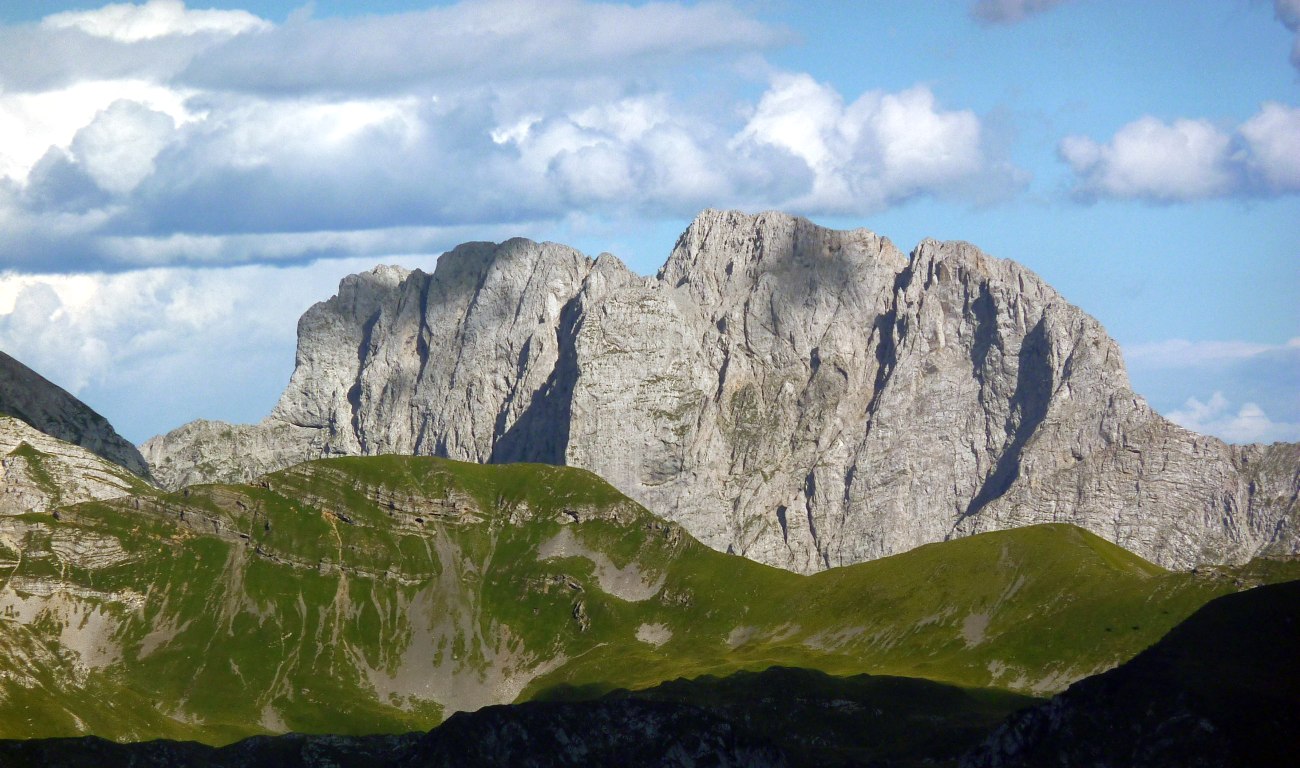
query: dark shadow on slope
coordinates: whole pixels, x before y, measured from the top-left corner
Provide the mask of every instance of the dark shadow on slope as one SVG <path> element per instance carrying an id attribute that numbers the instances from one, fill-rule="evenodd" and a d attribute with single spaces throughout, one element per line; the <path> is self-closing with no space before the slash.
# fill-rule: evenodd
<path id="1" fill-rule="evenodd" d="M 879 399 L 888 384 L 897 363 L 898 354 L 895 333 L 901 338 L 909 330 L 898 320 L 898 295 L 909 286 L 913 276 L 913 262 L 909 264 L 895 276 L 888 310 L 876 318 L 873 324 L 873 328 L 877 341 L 875 352 L 877 367 L 872 394 L 867 407 L 868 429 L 878 407 Z"/>
<path id="2" fill-rule="evenodd" d="M 536 768 L 594 768 L 598 766 L 792 766 L 796 768 L 866 766 L 915 766 L 949 764 L 1013 711 L 1034 702 L 1033 698 L 991 690 L 967 689 L 920 679 L 865 675 L 840 677 L 808 669 L 773 667 L 766 670 L 671 681 L 646 690 L 604 693 L 593 687 L 550 689 L 535 701 L 458 713 L 428 733 L 371 736 L 287 735 L 254 737 L 220 748 L 190 742 L 156 741 L 123 745 L 93 737 L 0 742 L 0 765 L 65 767 L 206 765 L 233 768 L 332 766 L 336 768 L 387 766 L 394 768 L 529 766 Z"/>
<path id="3" fill-rule="evenodd" d="M 1210 768 L 1291 766 L 1300 750 L 1300 596 L 1300 580 L 1260 587 L 1212 600 L 1150 648 L 1120 667 L 1077 683 L 1047 703 L 1016 714 L 961 761 L 966 768 L 1056 765 L 1109 765 L 1142 768 Z"/>
<path id="4" fill-rule="evenodd" d="M 1011 712 L 1037 700 L 1031 697 L 986 689 L 969 689 L 922 679 L 864 674 L 843 677 L 803 668 L 773 667 L 761 672 L 741 671 L 722 677 L 708 675 L 693 679 L 678 679 L 644 690 L 611 692 L 599 701 L 634 699 L 697 707 L 736 725 L 738 736 L 768 739 L 788 757 L 791 766 L 917 766 L 949 763 L 985 738 L 989 731 Z M 573 701 L 586 699 L 598 693 L 598 688 L 561 686 L 541 693 L 538 701 Z"/>
<path id="5" fill-rule="evenodd" d="M 976 378 L 982 380 L 982 372 L 987 360 L 988 353 L 998 341 L 996 308 L 987 284 L 981 282 L 978 295 L 968 308 L 967 315 L 974 318 L 974 331 L 970 353 L 973 373 Z"/>
<path id="6" fill-rule="evenodd" d="M 1044 319 L 1040 318 L 1039 322 L 1024 336 L 1018 358 L 1017 382 L 1012 398 L 1011 411 L 1005 428 L 1011 439 L 976 494 L 959 520 L 978 514 L 985 506 L 1005 494 L 1019 477 L 1020 465 L 1024 447 L 1045 418 L 1050 404 L 1053 380 L 1049 344 Z M 988 323 L 980 322 L 980 328 Z"/>
<path id="7" fill-rule="evenodd" d="M 364 454 L 366 446 L 360 421 L 360 415 L 362 407 L 362 382 L 369 359 L 373 338 L 374 329 L 380 318 L 381 312 L 377 310 L 363 323 L 362 331 L 356 354 L 359 361 L 357 378 L 346 394 L 346 399 L 350 408 L 350 424 L 353 435 L 361 446 Z"/>
<path id="8" fill-rule="evenodd" d="M 578 327 L 582 316 L 581 297 L 574 297 L 562 308 L 557 332 L 558 354 L 554 368 L 547 380 L 533 395 L 529 405 L 516 421 L 507 428 L 506 421 L 510 401 L 505 402 L 497 419 L 495 438 L 489 463 L 530 462 L 564 465 L 569 437 L 573 392 L 579 373 L 576 346 Z M 520 377 L 527 362 L 526 351 L 517 362 Z"/>

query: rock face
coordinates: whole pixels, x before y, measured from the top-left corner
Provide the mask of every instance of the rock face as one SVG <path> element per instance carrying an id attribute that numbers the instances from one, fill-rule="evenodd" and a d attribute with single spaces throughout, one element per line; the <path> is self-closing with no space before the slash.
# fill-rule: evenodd
<path id="1" fill-rule="evenodd" d="M 123 496 L 148 487 L 141 479 L 119 466 L 86 449 L 52 437 L 15 418 L 0 415 L 0 516 L 46 511 L 61 505 Z"/>
<path id="2" fill-rule="evenodd" d="M 4 352 L 0 352 L 0 414 L 15 417 L 46 434 L 81 447 L 142 477 L 148 477 L 148 466 L 137 448 L 118 434 L 106 419 L 66 391 L 47 380 Z"/>
<path id="3" fill-rule="evenodd" d="M 875 558 L 952 537 L 1039 522 L 1073 522 L 1164 566 L 1183 567 L 1300 550 L 1296 525 L 1300 446 L 1237 447 L 1186 431 L 1158 416 L 1130 387 L 1118 348 L 1100 325 L 1020 265 L 987 256 L 967 243 L 925 241 L 909 256 L 867 230 L 832 231 L 788 215 L 705 211 L 684 233 L 656 278 L 641 278 L 609 254 L 592 260 L 567 247 L 521 240 L 466 244 L 442 256 L 433 275 L 384 267 L 343 280 L 338 295 L 310 309 L 299 322 L 298 366 L 269 419 L 256 426 L 191 425 L 144 445 L 159 480 L 172 487 L 199 479 L 246 480 L 267 469 L 323 454 L 416 453 L 482 462 L 529 460 L 586 467 L 715 548 L 804 573 Z"/>

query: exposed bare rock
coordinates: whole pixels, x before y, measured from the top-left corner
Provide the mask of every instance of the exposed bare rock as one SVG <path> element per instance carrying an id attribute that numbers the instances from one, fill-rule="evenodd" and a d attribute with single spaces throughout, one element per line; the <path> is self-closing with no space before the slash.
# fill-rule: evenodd
<path id="1" fill-rule="evenodd" d="M 148 465 L 135 446 L 120 436 L 106 419 L 72 395 L 5 353 L 0 351 L 0 415 L 12 416 L 55 438 L 84 448 L 143 477 L 148 477 Z"/>
<path id="2" fill-rule="evenodd" d="M 84 448 L 52 437 L 15 418 L 0 415 L 0 515 L 17 515 L 32 512 L 44 512 L 60 505 L 117 497 L 148 488 L 142 480 L 125 469 Z"/>
<path id="3" fill-rule="evenodd" d="M 1291 445 L 1236 447 L 1188 432 L 1163 419 L 1130 389 L 1118 347 L 1097 323 L 1026 269 L 965 244 L 924 241 L 909 257 L 871 231 L 831 231 L 789 215 L 706 211 L 686 230 L 656 278 L 639 278 L 608 254 L 592 260 L 567 247 L 521 240 L 463 245 L 441 257 L 433 275 L 384 267 L 344 279 L 337 296 L 310 309 L 300 322 L 297 370 L 272 416 L 258 426 L 191 425 L 145 444 L 157 478 L 171 487 L 203 479 L 239 480 L 320 454 L 415 453 L 478 461 L 537 461 L 584 466 L 716 548 L 804 573 L 879 557 L 945 538 L 1039 522 L 1073 522 L 1170 568 L 1296 552 L 1300 449 Z"/>
<path id="4" fill-rule="evenodd" d="M 202 420 L 191 422 L 165 435 L 152 438 L 140 447 L 151 466 L 152 476 L 162 487 L 173 489 L 197 483 L 217 481 L 235 483 L 248 482 L 266 473 L 325 455 L 323 430 L 296 426 L 274 418 L 269 418 L 257 425 L 234 425 L 216 421 Z"/>

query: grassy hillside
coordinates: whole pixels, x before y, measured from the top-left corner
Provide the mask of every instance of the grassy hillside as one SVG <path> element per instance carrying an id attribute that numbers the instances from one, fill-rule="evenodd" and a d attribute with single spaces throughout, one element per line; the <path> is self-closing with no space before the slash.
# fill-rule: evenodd
<path id="1" fill-rule="evenodd" d="M 792 665 L 841 675 L 869 673 L 923 677 L 970 687 L 1045 693 L 1131 657 L 1207 601 L 1253 580 L 1300 578 L 1296 564 L 1271 565 L 1268 572 L 1172 574 L 1072 526 L 1044 526 L 961 539 L 882 560 L 804 577 L 709 550 L 583 470 L 537 465 L 480 466 L 425 457 L 337 458 L 300 465 L 247 486 L 197 486 L 176 494 L 151 493 L 3 520 L 0 583 L 0 738 L 94 734 L 120 739 L 187 738 L 221 744 L 255 732 L 396 732 L 430 728 L 454 711 L 530 698 L 591 696 L 616 688 L 644 688 L 677 678 Z"/>
<path id="2" fill-rule="evenodd" d="M 1160 641 L 1120 667 L 1081 682 L 1041 706 L 1020 711 L 968 755 L 962 765 L 981 766 L 1100 765 L 1183 766 L 1293 766 L 1300 737 L 1300 658 L 1295 644 L 1300 635 L 1300 580 L 1220 597 L 1201 608 Z"/>

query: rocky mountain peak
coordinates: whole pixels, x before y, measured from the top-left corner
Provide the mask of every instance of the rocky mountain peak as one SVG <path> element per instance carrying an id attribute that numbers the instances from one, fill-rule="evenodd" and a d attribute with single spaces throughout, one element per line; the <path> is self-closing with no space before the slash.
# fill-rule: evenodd
<path id="1" fill-rule="evenodd" d="M 1039 522 L 1072 522 L 1167 566 L 1242 560 L 1262 552 L 1296 552 L 1297 477 L 1285 451 L 1259 456 L 1183 430 L 1159 417 L 1130 389 L 1119 350 L 1100 324 L 1019 264 L 990 257 L 968 243 L 925 240 L 909 256 L 868 230 L 834 231 L 786 214 L 704 211 L 684 232 L 656 278 L 639 278 L 611 255 L 593 260 L 566 246 L 522 240 L 465 244 L 442 256 L 433 274 L 378 271 L 345 280 L 338 296 L 307 311 L 299 325 L 298 368 L 274 413 L 257 427 L 185 429 L 146 444 L 146 453 L 166 483 L 207 479 L 241 480 L 294 459 L 326 454 L 417 453 L 475 461 L 538 461 L 590 468 L 654 511 L 679 522 L 708 545 L 802 572 L 880 557 L 951 537 Z M 187 456 L 201 455 L 212 470 L 204 474 Z"/>
<path id="2" fill-rule="evenodd" d="M 11 356 L 0 351 L 0 414 L 14 417 L 42 433 L 87 450 L 141 477 L 149 477 L 148 465 L 137 448 L 118 434 L 106 419 L 67 391 L 46 379 Z"/>
<path id="3" fill-rule="evenodd" d="M 764 275 L 785 275 L 795 271 L 825 269 L 838 263 L 847 271 L 873 266 L 897 272 L 906 266 L 907 258 L 887 239 L 865 229 L 839 231 L 822 228 L 805 219 L 778 212 L 767 212 L 752 216 L 736 211 L 706 210 L 697 216 L 681 236 L 657 277 L 661 283 L 675 287 L 691 285 L 703 296 L 723 285 L 737 289 L 755 284 Z"/>

